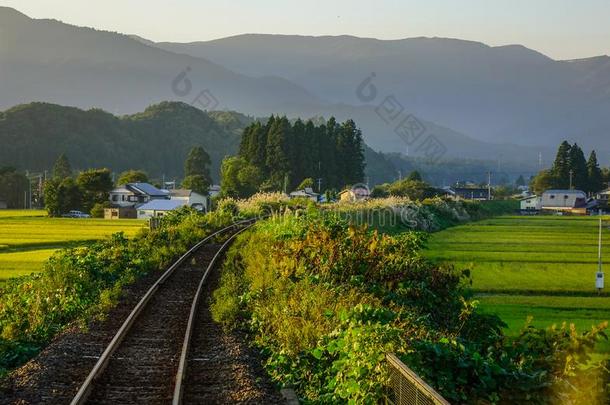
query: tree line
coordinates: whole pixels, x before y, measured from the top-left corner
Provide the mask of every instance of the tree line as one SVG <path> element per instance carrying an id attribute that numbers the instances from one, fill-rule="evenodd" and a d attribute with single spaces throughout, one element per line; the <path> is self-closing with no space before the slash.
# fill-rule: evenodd
<path id="1" fill-rule="evenodd" d="M 607 168 L 602 169 L 598 162 L 595 150 L 592 150 L 587 160 L 583 151 L 577 143 L 571 144 L 564 140 L 559 147 L 552 168 L 542 171 L 532 179 L 531 184 L 532 189 L 537 193 L 541 193 L 549 189 L 576 189 L 581 190 L 589 194 L 595 193 L 605 189 L 608 184 L 610 173 Z"/>
<path id="2" fill-rule="evenodd" d="M 93 217 L 102 217 L 104 208 L 111 206 L 109 199 L 109 193 L 115 186 L 111 172 L 108 168 L 94 169 L 89 169 L 79 172 L 75 177 L 67 156 L 61 153 L 54 165 L 51 178 L 44 182 L 44 205 L 50 216 L 59 216 L 71 210 L 80 210 L 91 213 Z M 193 147 L 186 158 L 184 166 L 184 178 L 180 186 L 202 194 L 206 194 L 211 183 L 210 168 L 210 157 L 202 147 Z M 139 182 L 149 182 L 148 176 L 145 171 L 132 169 L 122 172 L 118 177 L 116 185 Z M 163 184 L 156 184 L 159 188 L 163 188 Z"/>
<path id="3" fill-rule="evenodd" d="M 346 185 L 362 182 L 364 178 L 365 160 L 362 133 L 352 119 L 339 124 L 334 117 L 318 125 L 311 120 L 305 122 L 299 119 L 292 122 L 285 117 L 271 116 L 266 123 L 255 122 L 244 129 L 237 156 L 226 158 L 221 165 L 221 175 L 224 195 L 243 197 L 259 190 L 289 191 L 295 189 L 304 179 L 313 179 L 318 191 L 334 189 L 340 189 Z"/>

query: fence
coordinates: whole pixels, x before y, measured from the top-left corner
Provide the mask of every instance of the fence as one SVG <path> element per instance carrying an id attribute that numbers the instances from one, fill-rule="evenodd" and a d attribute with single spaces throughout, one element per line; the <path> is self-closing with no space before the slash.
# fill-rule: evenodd
<path id="1" fill-rule="evenodd" d="M 387 360 L 389 364 L 390 378 L 390 387 L 387 403 L 394 405 L 450 405 L 447 401 L 431 387 L 427 384 L 393 354 L 387 354 Z"/>

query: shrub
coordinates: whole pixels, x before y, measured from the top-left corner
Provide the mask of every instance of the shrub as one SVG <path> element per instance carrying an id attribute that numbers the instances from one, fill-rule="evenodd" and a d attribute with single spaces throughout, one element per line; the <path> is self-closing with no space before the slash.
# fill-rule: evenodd
<path id="1" fill-rule="evenodd" d="M 202 215 L 191 209 L 178 210 L 163 218 L 160 227 L 153 231 L 144 230 L 134 240 L 128 240 L 122 233 L 116 234 L 108 239 L 86 247 L 58 251 L 45 264 L 43 273 L 7 281 L 0 290 L 0 373 L 21 364 L 34 355 L 60 331 L 72 322 L 85 322 L 102 315 L 117 302 L 123 288 L 148 272 L 166 266 L 204 237 L 220 227 L 226 226 L 233 221 L 233 217 L 221 212 Z"/>
<path id="2" fill-rule="evenodd" d="M 267 354 L 266 368 L 273 379 L 282 384 L 294 386 L 305 401 L 323 403 L 376 403 L 383 400 L 388 377 L 384 359 L 387 352 L 395 352 L 428 382 L 454 403 L 489 403 L 508 402 L 554 403 L 578 396 L 571 389 L 575 387 L 588 398 L 607 394 L 603 365 L 583 371 L 594 343 L 603 337 L 602 326 L 585 334 L 577 334 L 574 329 L 542 330 L 529 327 L 514 341 L 501 334 L 503 324 L 497 317 L 478 313 L 476 302 L 468 298 L 468 272 L 457 272 L 451 267 L 439 267 L 428 262 L 419 254 L 426 236 L 415 232 L 394 236 L 382 234 L 365 226 L 353 226 L 341 217 L 341 206 L 338 213 L 307 211 L 300 215 L 285 214 L 257 224 L 254 229 L 243 234 L 228 252 L 219 288 L 215 293 L 212 306 L 213 318 L 229 327 L 247 326 L 255 342 Z M 428 214 L 445 210 L 450 211 L 456 220 L 468 210 L 463 206 L 443 205 L 435 201 L 418 206 Z M 594 378 L 587 385 L 585 375 Z"/>

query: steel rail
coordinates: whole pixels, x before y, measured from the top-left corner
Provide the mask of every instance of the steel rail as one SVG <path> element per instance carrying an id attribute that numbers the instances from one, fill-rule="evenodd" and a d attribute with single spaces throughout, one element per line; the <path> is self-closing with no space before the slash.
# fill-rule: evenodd
<path id="1" fill-rule="evenodd" d="M 195 245 L 184 254 L 169 267 L 149 289 L 130 313 L 102 354 L 72 400 L 70 405 L 80 405 L 85 403 L 93 387 L 95 380 L 102 374 L 111 358 L 112 354 L 116 351 L 142 311 L 159 288 L 174 272 L 183 263 L 195 252 L 202 246 L 215 237 L 227 231 L 236 227 L 254 221 L 252 220 L 242 220 L 234 223 L 206 237 Z"/>
<path id="2" fill-rule="evenodd" d="M 232 235 L 218 250 L 210 262 L 199 284 L 192 303 L 182 348 L 178 369 L 176 375 L 172 405 L 181 405 L 184 391 L 184 381 L 186 374 L 187 362 L 187 358 L 193 331 L 195 324 L 195 320 L 197 311 L 205 283 L 209 275 L 215 266 L 216 262 L 228 247 L 233 240 L 241 233 L 249 228 L 254 224 L 250 224 Z"/>

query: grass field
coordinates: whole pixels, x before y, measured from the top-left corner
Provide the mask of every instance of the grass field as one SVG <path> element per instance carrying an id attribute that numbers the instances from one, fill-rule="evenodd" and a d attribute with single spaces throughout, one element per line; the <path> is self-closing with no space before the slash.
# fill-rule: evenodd
<path id="1" fill-rule="evenodd" d="M 41 271 L 43 262 L 58 249 L 82 245 L 100 239 L 117 232 L 124 231 L 126 235 L 133 236 L 143 226 L 144 222 L 139 220 L 70 219 L 64 218 L 48 218 L 45 211 L 19 210 L 0 210 L 0 281 L 13 277 Z"/>
<path id="2" fill-rule="evenodd" d="M 542 327 L 564 322 L 573 323 L 581 330 L 588 329 L 593 325 L 610 319 L 610 296 L 598 297 L 595 288 L 595 273 L 597 269 L 597 251 L 598 217 L 561 217 L 557 216 L 521 217 L 506 216 L 458 226 L 431 235 L 426 254 L 430 259 L 454 264 L 457 268 L 467 268 L 472 270 L 473 288 L 478 294 L 484 311 L 498 314 L 508 325 L 508 334 L 516 334 L 522 328 L 528 316 L 533 316 L 533 325 Z M 603 229 L 603 252 L 606 266 L 610 264 L 610 224 L 607 220 Z M 597 349 L 610 357 L 610 343 L 602 343 Z M 606 284 L 610 288 L 610 278 Z"/>

